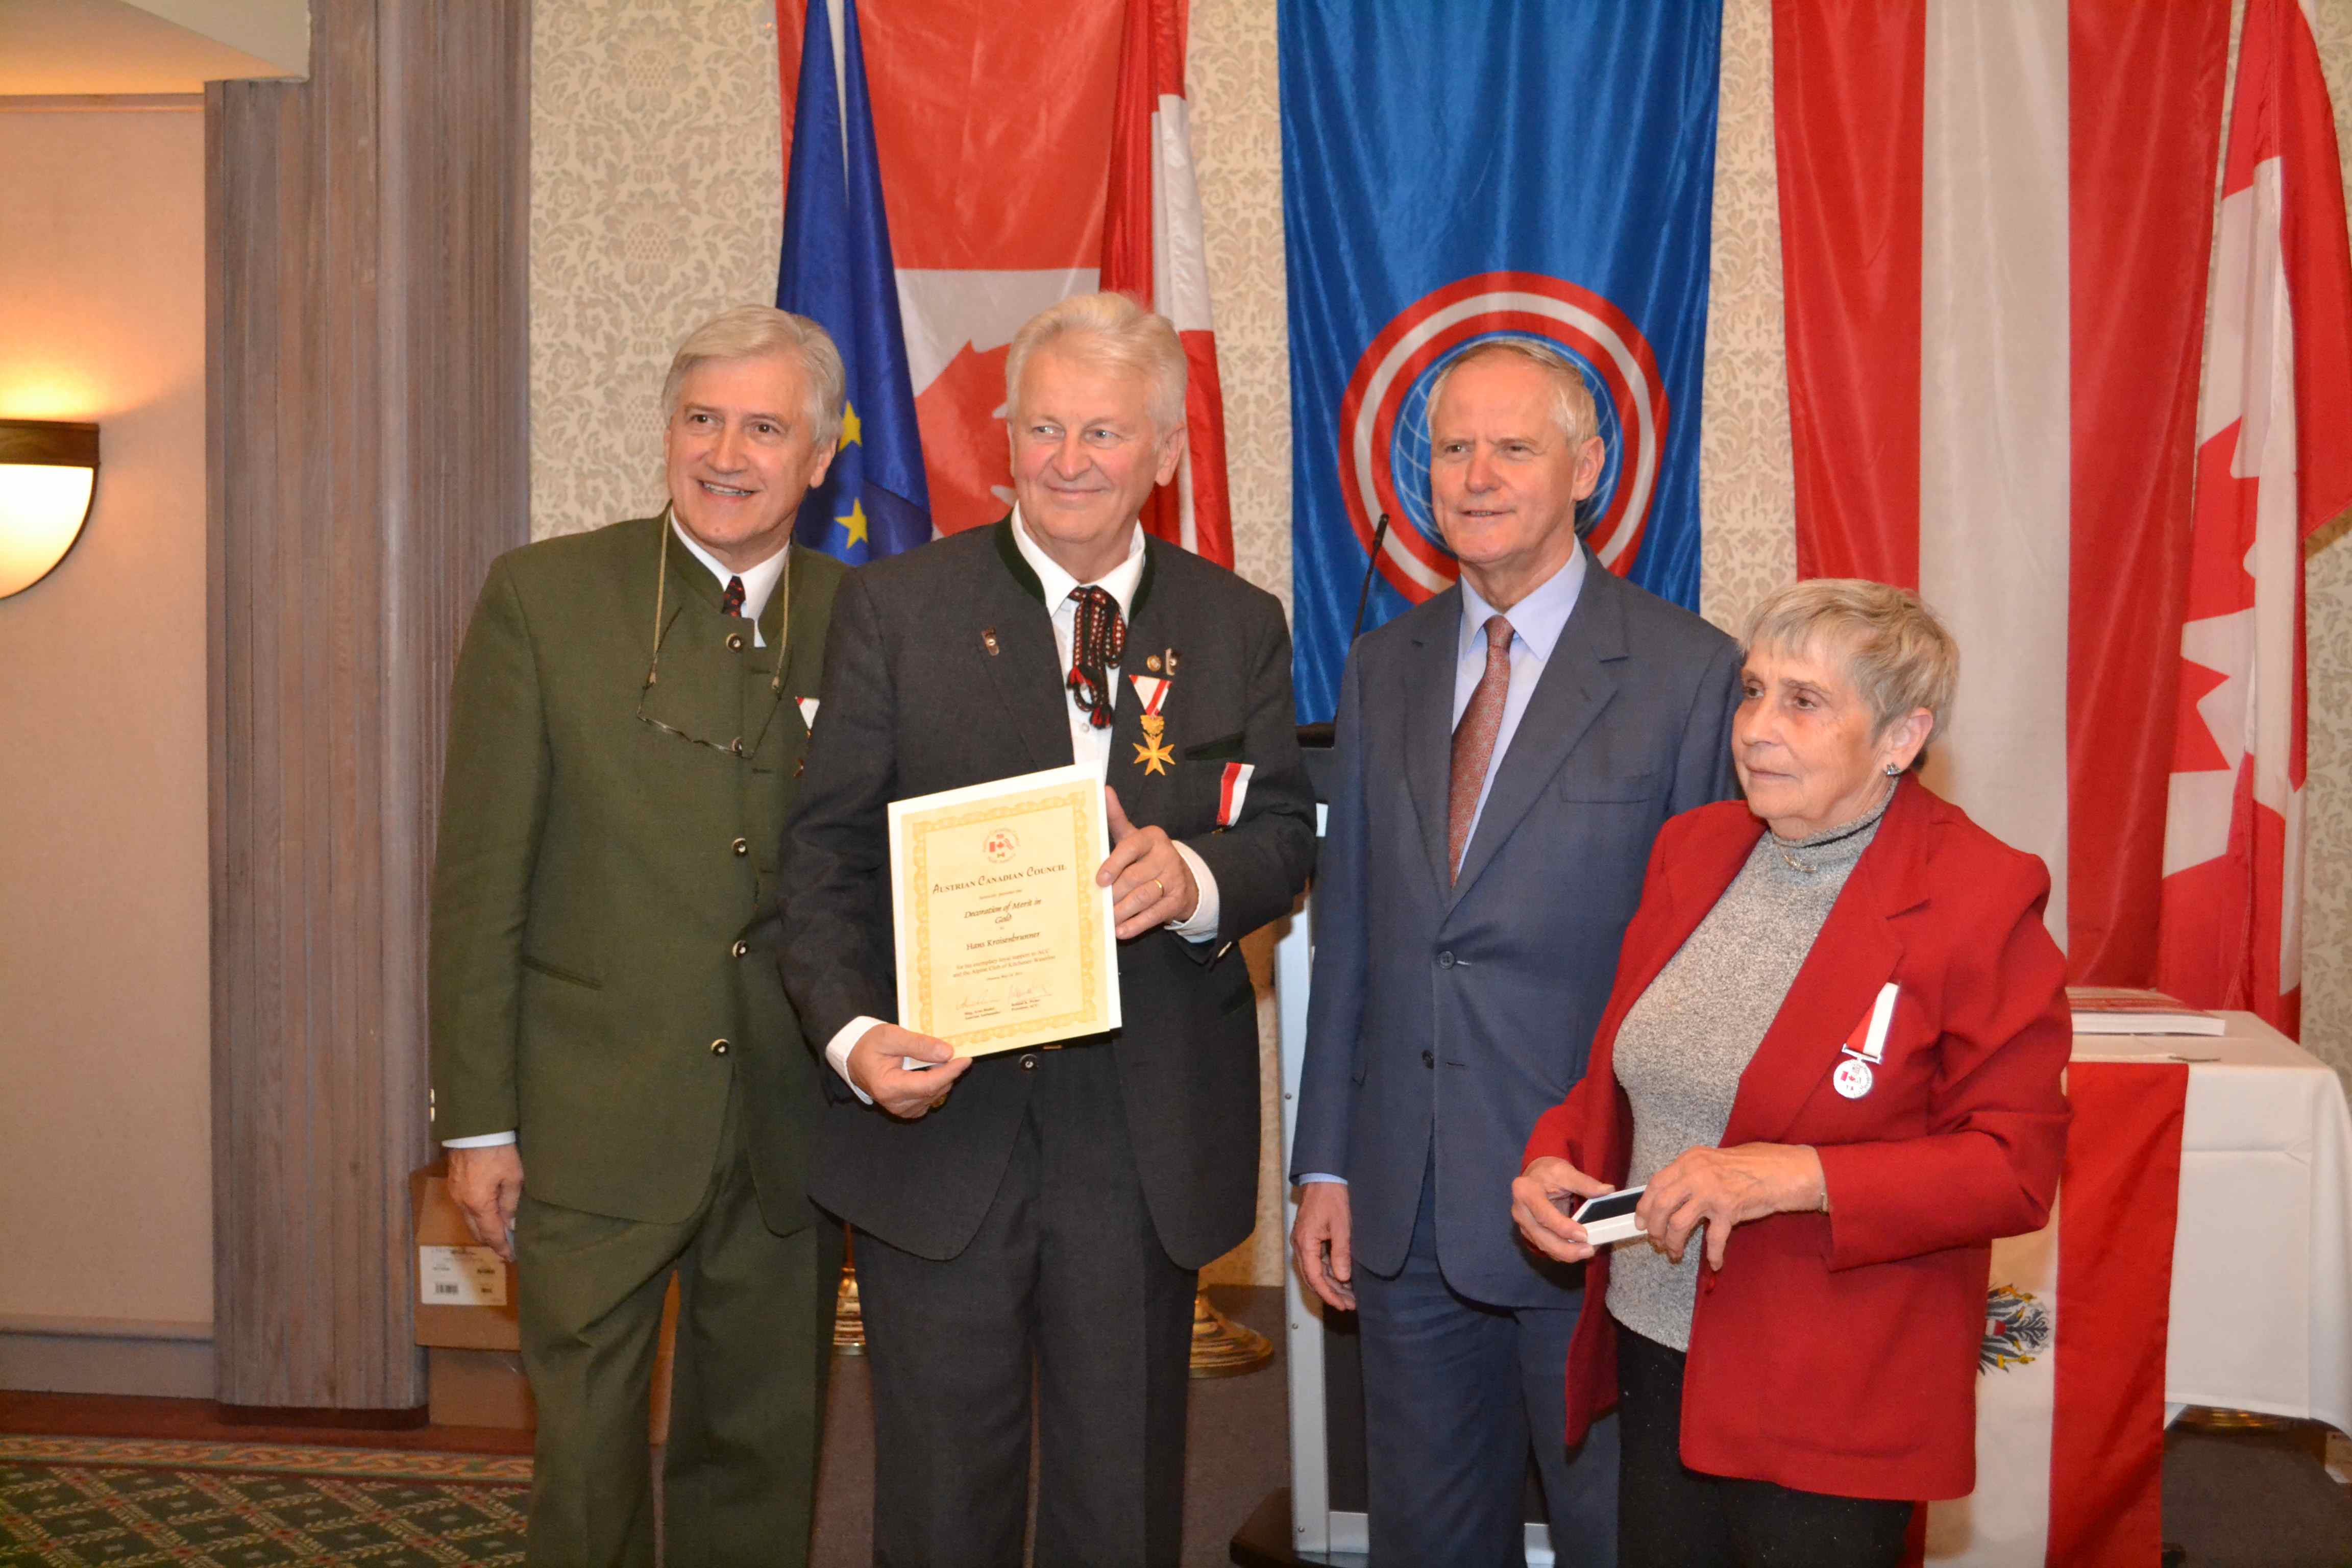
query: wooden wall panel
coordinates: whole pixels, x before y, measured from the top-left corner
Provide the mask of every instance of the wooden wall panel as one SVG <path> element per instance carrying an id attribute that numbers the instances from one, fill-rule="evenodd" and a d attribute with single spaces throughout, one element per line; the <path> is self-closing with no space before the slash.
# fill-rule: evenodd
<path id="1" fill-rule="evenodd" d="M 425 1388 L 411 1331 L 412 1268 L 404 1177 L 430 1155 L 424 1026 L 424 924 L 450 670 L 458 631 L 491 557 L 526 540 L 528 0 L 315 0 L 310 81 L 216 83 L 207 88 L 216 1307 L 219 1398 L 229 1405 L 366 1410 L 421 1405 Z"/>

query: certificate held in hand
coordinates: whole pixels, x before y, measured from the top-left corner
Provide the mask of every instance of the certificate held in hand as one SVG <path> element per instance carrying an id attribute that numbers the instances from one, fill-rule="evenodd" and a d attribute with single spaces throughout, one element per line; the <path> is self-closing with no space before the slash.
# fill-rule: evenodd
<path id="1" fill-rule="evenodd" d="M 977 1056 L 1108 1032 L 1121 1025 L 1112 893 L 1094 879 L 1109 849 L 1103 785 L 1090 769 L 1071 765 L 890 803 L 887 809 L 900 1026 L 947 1041 L 960 1056 Z"/>

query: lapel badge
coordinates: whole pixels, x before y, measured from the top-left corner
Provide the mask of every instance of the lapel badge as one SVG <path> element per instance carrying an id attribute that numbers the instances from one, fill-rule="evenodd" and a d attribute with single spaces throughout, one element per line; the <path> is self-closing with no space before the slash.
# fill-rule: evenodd
<path id="1" fill-rule="evenodd" d="M 1177 671 L 1180 660 L 1177 651 L 1171 647 L 1164 650 L 1160 657 L 1164 672 L 1171 677 Z"/>
<path id="2" fill-rule="evenodd" d="M 1160 671 L 1162 665 L 1161 657 L 1156 653 L 1148 657 L 1145 662 L 1147 669 L 1155 674 Z"/>
<path id="3" fill-rule="evenodd" d="M 1873 1086 L 1873 1074 L 1868 1064 L 1858 1058 L 1849 1057 L 1840 1062 L 1832 1076 L 1833 1085 L 1839 1094 L 1849 1100 L 1857 1100 L 1868 1095 Z"/>
<path id="4" fill-rule="evenodd" d="M 995 629 L 992 626 L 982 629 L 981 637 L 982 643 L 990 657 L 997 657 L 1000 652 L 1000 646 Z"/>

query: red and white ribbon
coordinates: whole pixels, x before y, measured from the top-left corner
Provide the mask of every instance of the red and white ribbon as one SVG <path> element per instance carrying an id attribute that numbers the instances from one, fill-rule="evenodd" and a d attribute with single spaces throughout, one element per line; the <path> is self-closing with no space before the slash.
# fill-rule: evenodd
<path id="1" fill-rule="evenodd" d="M 1221 784 L 1218 826 L 1228 828 L 1236 823 L 1241 813 L 1250 780 L 1254 771 L 1254 764 L 1244 763 L 1228 763 L 1223 769 Z"/>

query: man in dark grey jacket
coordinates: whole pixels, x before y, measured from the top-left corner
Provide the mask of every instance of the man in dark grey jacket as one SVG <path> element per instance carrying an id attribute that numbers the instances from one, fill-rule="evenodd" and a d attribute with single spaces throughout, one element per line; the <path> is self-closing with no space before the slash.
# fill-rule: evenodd
<path id="1" fill-rule="evenodd" d="M 917 1568 L 1021 1563 L 1034 1392 L 1038 1405 L 1037 1563 L 1173 1564 L 1179 1556 L 1191 1310 L 1196 1269 L 1245 1237 L 1255 1222 L 1259 1096 L 1254 991 L 1236 939 L 1288 910 L 1312 864 L 1312 806 L 1296 740 L 1288 636 L 1277 601 L 1227 571 L 1141 532 L 1138 512 L 1183 453 L 1184 355 L 1171 325 L 1117 295 L 1066 300 L 1022 329 L 1008 360 L 1015 515 L 853 573 L 835 601 L 822 710 L 786 839 L 784 979 L 801 1020 L 836 1069 L 810 1181 L 814 1197 L 853 1225 L 876 1405 L 876 1560 Z M 1100 872 L 1114 894 L 1123 1026 L 1061 1047 L 950 1059 L 947 1043 L 898 1025 L 886 809 L 891 801 L 1077 763 L 1111 788 L 1112 853 Z"/>
<path id="2" fill-rule="evenodd" d="M 1338 718 L 1339 764 L 1316 900 L 1312 1005 L 1291 1172 L 1303 1189 L 1292 1245 L 1302 1277 L 1328 1307 L 1360 1312 L 1367 1401 L 1372 1562 L 1382 1564 L 1521 1563 L 1520 1497 L 1531 1435 L 1561 1563 L 1614 1563 L 1616 1437 L 1604 1421 L 1573 1456 L 1564 1448 L 1564 1369 L 1582 1279 L 1521 1249 L 1510 1223 L 1510 1185 L 1533 1122 L 1581 1077 L 1656 830 L 1667 816 L 1733 793 L 1727 728 L 1739 696 L 1738 647 L 1706 622 L 1607 573 L 1577 538 L 1576 504 L 1593 492 L 1604 455 L 1591 395 L 1575 366 L 1547 346 L 1501 339 L 1468 350 L 1441 374 L 1431 396 L 1433 510 L 1462 568 L 1460 584 L 1360 640 L 1349 660 Z"/>

